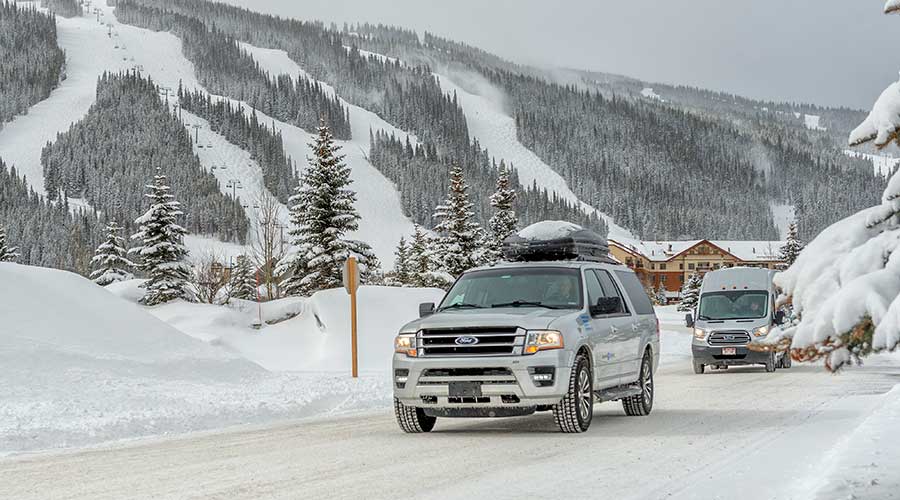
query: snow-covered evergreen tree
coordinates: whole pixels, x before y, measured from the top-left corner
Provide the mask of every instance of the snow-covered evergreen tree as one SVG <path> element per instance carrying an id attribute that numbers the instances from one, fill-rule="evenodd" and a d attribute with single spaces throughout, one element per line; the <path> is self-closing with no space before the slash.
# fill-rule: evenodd
<path id="1" fill-rule="evenodd" d="M 688 278 L 682 286 L 681 295 L 681 301 L 677 309 L 679 311 L 685 312 L 694 310 L 698 302 L 700 290 L 702 283 L 702 278 L 695 272 L 690 274 Z"/>
<path id="2" fill-rule="evenodd" d="M 16 247 L 10 247 L 7 240 L 6 230 L 3 225 L 0 225 L 0 262 L 15 262 L 18 256 L 17 249 Z"/>
<path id="3" fill-rule="evenodd" d="M 187 231 L 177 223 L 177 218 L 183 214 L 178 203 L 170 192 L 166 177 L 158 169 L 153 184 L 146 186 L 151 190 L 146 196 L 151 200 L 150 209 L 135 221 L 139 226 L 139 231 L 131 238 L 140 241 L 139 245 L 130 249 L 129 253 L 139 255 L 140 261 L 136 266 L 149 278 L 141 286 L 148 291 L 139 301 L 146 305 L 154 305 L 185 297 L 185 288 L 192 269 L 185 259 L 189 253 L 182 240 Z"/>
<path id="4" fill-rule="evenodd" d="M 668 301 L 666 288 L 664 283 L 660 282 L 660 283 L 655 292 L 654 301 L 657 305 L 666 305 Z"/>
<path id="5" fill-rule="evenodd" d="M 800 240 L 796 222 L 791 222 L 789 226 L 787 238 L 785 245 L 780 248 L 780 256 L 784 261 L 787 266 L 793 265 L 803 248 L 803 244 Z"/>
<path id="6" fill-rule="evenodd" d="M 344 155 L 339 154 L 340 147 L 334 143 L 334 138 L 324 122 L 318 129 L 317 139 L 310 145 L 314 155 L 308 159 L 309 166 L 300 178 L 299 184 L 290 200 L 292 249 L 279 264 L 277 272 L 284 277 L 283 288 L 287 295 L 308 295 L 316 291 L 342 286 L 342 271 L 344 263 L 351 253 L 359 259 L 362 282 L 366 281 L 376 274 L 377 260 L 367 243 L 344 238 L 348 233 L 357 230 L 360 217 L 354 206 L 356 194 L 347 187 L 351 184 L 350 171 L 343 161 Z"/>
<path id="7" fill-rule="evenodd" d="M 411 284 L 410 273 L 410 262 L 409 255 L 410 249 L 405 237 L 402 236 L 395 251 L 395 261 L 394 268 L 387 278 L 387 284 L 391 286 L 408 286 Z"/>
<path id="8" fill-rule="evenodd" d="M 501 161 L 495 193 L 490 197 L 490 203 L 494 210 L 493 215 L 489 221 L 489 234 L 486 239 L 486 257 L 489 262 L 497 262 L 502 256 L 502 242 L 517 230 L 518 221 L 514 206 L 516 198 L 516 191 L 511 187 L 509 172 L 504 161 Z"/>
<path id="9" fill-rule="evenodd" d="M 238 255 L 235 260 L 235 264 L 231 270 L 229 282 L 231 297 L 239 299 L 256 301 L 258 299 L 255 270 L 253 265 L 253 261 L 246 255 Z"/>
<path id="10" fill-rule="evenodd" d="M 444 204 L 437 207 L 434 216 L 439 221 L 434 230 L 438 234 L 437 249 L 442 270 L 455 278 L 468 269 L 483 264 L 485 256 L 482 244 L 483 232 L 479 224 L 473 221 L 473 205 L 468 198 L 468 186 L 464 178 L 462 169 L 456 165 L 450 168 L 450 184 L 448 196 Z"/>
<path id="11" fill-rule="evenodd" d="M 125 247 L 125 238 L 119 235 L 122 229 L 115 220 L 110 220 L 106 227 L 106 240 L 98 246 L 91 261 L 94 270 L 90 276 L 93 281 L 102 287 L 117 282 L 132 279 L 134 275 L 129 271 L 135 266 L 127 257 L 127 251 Z"/>
<path id="12" fill-rule="evenodd" d="M 440 269 L 439 255 L 437 251 L 439 239 L 429 236 L 421 226 L 415 225 L 414 234 L 409 244 L 408 257 L 408 263 L 409 285 L 416 287 L 425 287 L 448 288 L 453 282 L 454 278 Z"/>

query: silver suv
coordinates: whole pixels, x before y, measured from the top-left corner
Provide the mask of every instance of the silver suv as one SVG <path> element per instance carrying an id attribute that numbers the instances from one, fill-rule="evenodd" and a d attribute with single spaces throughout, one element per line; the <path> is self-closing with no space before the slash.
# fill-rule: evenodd
<path id="1" fill-rule="evenodd" d="M 618 264 L 574 260 L 506 263 L 467 271 L 459 278 L 439 305 L 421 304 L 420 318 L 403 327 L 396 338 L 393 362 L 394 406 L 399 426 L 408 433 L 428 432 L 434 427 L 437 417 L 494 417 L 527 415 L 537 411 L 552 411 L 562 432 L 585 432 L 590 426 L 595 402 L 621 400 L 626 414 L 633 416 L 649 415 L 653 405 L 655 372 L 659 358 L 659 326 L 651 302 L 634 272 Z"/>

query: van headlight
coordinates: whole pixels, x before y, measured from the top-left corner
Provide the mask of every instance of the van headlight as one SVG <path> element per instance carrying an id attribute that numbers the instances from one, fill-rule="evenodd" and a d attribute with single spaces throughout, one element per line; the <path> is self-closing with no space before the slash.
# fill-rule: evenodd
<path id="1" fill-rule="evenodd" d="M 769 326 L 762 326 L 753 330 L 753 336 L 757 337 L 761 337 L 767 335 L 769 332 Z"/>
<path id="2" fill-rule="evenodd" d="M 533 330 L 527 332 L 524 354 L 533 354 L 539 351 L 543 350 L 562 349 L 564 346 L 561 332 L 552 330 Z"/>
<path id="3" fill-rule="evenodd" d="M 401 334 L 396 336 L 394 342 L 395 352 L 400 353 L 404 353 L 410 357 L 416 357 L 417 355 L 415 334 Z"/>
<path id="4" fill-rule="evenodd" d="M 694 338 L 698 340 L 704 340 L 706 337 L 707 331 L 701 328 L 694 328 L 693 331 Z"/>

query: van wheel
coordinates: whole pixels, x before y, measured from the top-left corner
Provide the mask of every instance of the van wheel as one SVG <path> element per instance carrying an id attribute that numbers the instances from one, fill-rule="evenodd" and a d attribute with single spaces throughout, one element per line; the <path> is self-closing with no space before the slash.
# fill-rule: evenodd
<path id="1" fill-rule="evenodd" d="M 407 433 L 418 433 L 429 432 L 433 429 L 436 422 L 436 417 L 429 416 L 425 414 L 423 409 L 407 406 L 403 404 L 396 398 L 394 398 L 394 407 L 396 419 L 401 429 Z"/>
<path id="2" fill-rule="evenodd" d="M 790 351 L 789 350 L 784 352 L 782 359 L 782 368 L 786 369 L 791 368 L 792 364 L 792 360 Z"/>
<path id="3" fill-rule="evenodd" d="M 652 409 L 655 390 L 652 369 L 652 359 L 648 350 L 643 357 L 638 383 L 641 389 L 641 393 L 637 395 L 631 396 L 622 400 L 623 409 L 628 416 L 645 416 L 649 414 Z"/>
<path id="4" fill-rule="evenodd" d="M 586 431 L 589 427 L 592 419 L 594 399 L 592 375 L 588 359 L 582 352 L 576 356 L 569 383 L 567 394 L 552 409 L 555 421 L 562 432 L 569 433 L 580 433 Z"/>
<path id="5" fill-rule="evenodd" d="M 705 370 L 705 366 L 701 363 L 695 361 L 693 364 L 694 373 L 697 374 L 703 374 Z"/>
<path id="6" fill-rule="evenodd" d="M 770 355 L 768 359 L 766 360 L 765 365 L 765 371 L 771 373 L 776 371 L 775 353 L 770 351 Z"/>

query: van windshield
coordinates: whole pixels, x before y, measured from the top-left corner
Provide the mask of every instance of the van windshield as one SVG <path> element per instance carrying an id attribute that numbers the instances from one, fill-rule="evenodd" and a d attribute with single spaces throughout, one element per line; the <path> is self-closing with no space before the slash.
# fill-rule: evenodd
<path id="1" fill-rule="evenodd" d="M 582 288 L 579 270 L 563 268 L 539 268 L 497 269 L 475 271 L 465 274 L 456 282 L 440 305 L 439 310 L 481 308 L 521 307 L 557 309 L 580 309 L 582 305 Z"/>
<path id="2" fill-rule="evenodd" d="M 767 292 L 763 291 L 734 290 L 711 292 L 702 294 L 699 307 L 698 319 L 705 320 L 757 319 L 767 316 Z"/>

